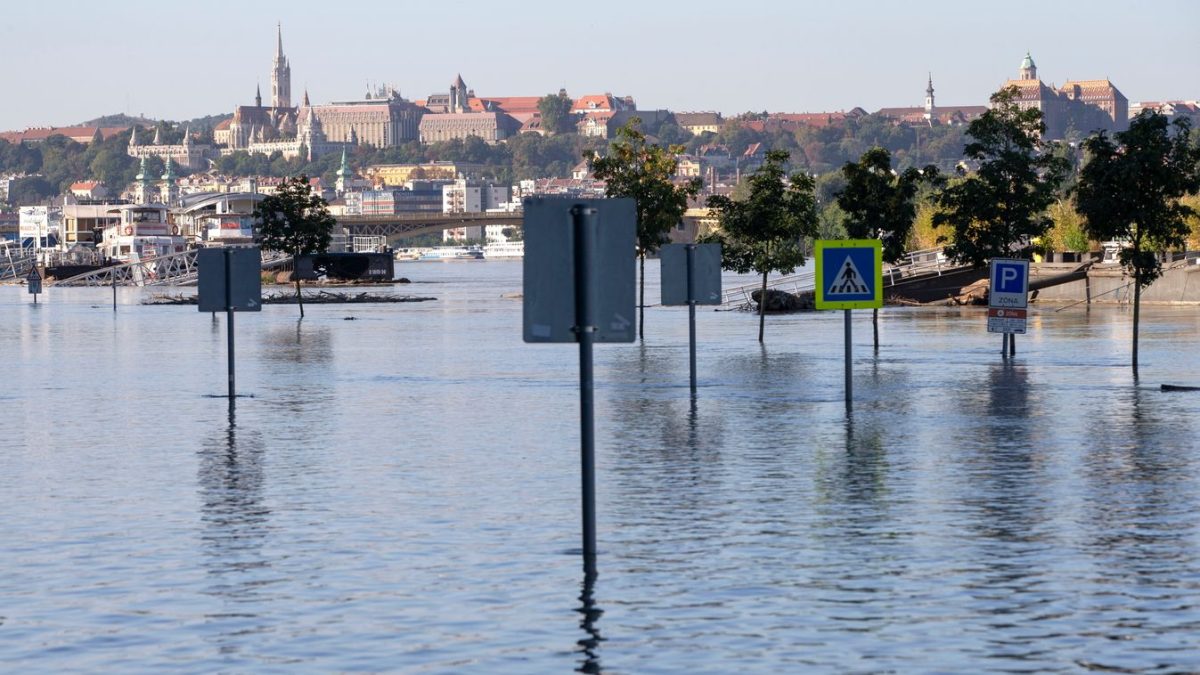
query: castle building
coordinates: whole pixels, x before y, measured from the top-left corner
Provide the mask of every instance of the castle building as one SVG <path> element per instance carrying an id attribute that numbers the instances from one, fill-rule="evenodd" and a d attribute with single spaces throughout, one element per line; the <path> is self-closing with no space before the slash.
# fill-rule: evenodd
<path id="1" fill-rule="evenodd" d="M 1018 79 L 1006 81 L 1001 88 L 1013 87 L 1017 89 L 1017 104 L 1024 109 L 1036 108 L 1042 112 L 1048 139 L 1060 139 L 1072 134 L 1088 134 L 1096 130 L 1121 131 L 1128 127 L 1129 100 L 1107 79 L 1068 81 L 1057 89 L 1042 82 L 1038 76 L 1038 69 L 1028 51 L 1019 68 Z"/>
<path id="2" fill-rule="evenodd" d="M 191 137 L 190 128 L 185 130 L 182 141 L 177 144 L 163 144 L 161 138 L 161 130 L 156 128 L 154 137 L 151 143 L 147 144 L 139 143 L 137 127 L 133 127 L 131 136 L 127 151 L 128 156 L 140 159 L 152 157 L 159 157 L 166 161 L 172 161 L 189 170 L 199 170 L 207 168 L 206 163 L 207 158 L 213 155 L 213 149 L 210 145 L 194 143 Z"/>
<path id="3" fill-rule="evenodd" d="M 425 111 L 401 96 L 398 91 L 389 88 L 380 90 L 362 100 L 335 102 L 325 105 L 312 106 L 313 112 L 321 124 L 326 138 L 331 141 L 355 145 L 360 144 L 380 148 L 392 147 L 419 138 L 419 124 Z"/>

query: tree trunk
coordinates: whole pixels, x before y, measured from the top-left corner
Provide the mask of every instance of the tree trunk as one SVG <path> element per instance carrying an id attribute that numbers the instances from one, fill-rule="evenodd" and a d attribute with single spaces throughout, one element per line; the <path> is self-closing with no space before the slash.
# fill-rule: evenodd
<path id="1" fill-rule="evenodd" d="M 638 334 L 639 340 L 644 340 L 644 320 L 645 298 L 645 251 L 639 253 L 640 269 L 640 286 L 638 328 Z"/>
<path id="2" fill-rule="evenodd" d="M 1140 270 L 1135 273 L 1135 286 L 1132 345 L 1132 367 L 1136 378 L 1138 367 L 1138 343 L 1139 327 L 1140 305 L 1141 283 L 1140 284 L 1141 275 Z"/>
<path id="3" fill-rule="evenodd" d="M 765 271 L 762 276 L 762 284 L 759 303 L 759 316 L 760 320 L 758 340 L 760 343 L 764 343 L 765 311 L 765 305 L 767 301 L 767 274 Z"/>
<path id="4" fill-rule="evenodd" d="M 873 307 L 872 321 L 873 325 L 874 347 L 875 352 L 879 352 L 879 339 L 878 316 L 878 309 Z"/>
<path id="5" fill-rule="evenodd" d="M 292 275 L 295 283 L 298 303 L 300 312 L 300 318 L 304 319 L 304 310 L 300 282 L 299 278 L 297 274 L 298 270 L 298 255 L 293 255 L 293 270 Z"/>

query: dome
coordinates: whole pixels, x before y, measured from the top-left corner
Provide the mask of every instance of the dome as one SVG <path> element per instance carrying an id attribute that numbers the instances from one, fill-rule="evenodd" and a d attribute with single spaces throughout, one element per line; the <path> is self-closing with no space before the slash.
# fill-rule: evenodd
<path id="1" fill-rule="evenodd" d="M 1021 64 L 1021 69 L 1026 69 L 1035 67 L 1034 63 L 1029 52 L 1027 52 Z"/>

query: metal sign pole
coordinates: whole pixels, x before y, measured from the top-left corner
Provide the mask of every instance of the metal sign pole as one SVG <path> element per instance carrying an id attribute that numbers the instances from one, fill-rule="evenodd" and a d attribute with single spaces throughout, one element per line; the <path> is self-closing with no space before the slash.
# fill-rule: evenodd
<path id="1" fill-rule="evenodd" d="M 689 349 L 690 383 L 691 392 L 695 393 L 697 389 L 696 344 L 696 330 L 695 321 L 697 300 L 695 296 L 694 284 L 695 244 L 686 244 L 687 293 L 689 312 Z"/>
<path id="2" fill-rule="evenodd" d="M 232 262 L 229 248 L 224 248 L 224 255 L 225 268 L 224 272 L 225 278 L 225 305 L 227 313 L 227 345 L 228 367 L 228 397 L 231 402 L 235 399 L 235 354 L 234 331 L 234 311 L 232 299 Z"/>
<path id="3" fill-rule="evenodd" d="M 852 368 L 851 319 L 851 310 L 847 308 L 844 312 L 845 354 L 845 397 L 846 403 L 848 410 L 852 405 Z"/>
<path id="4" fill-rule="evenodd" d="M 1009 334 L 1009 356 L 1015 356 L 1015 334 Z"/>
<path id="5" fill-rule="evenodd" d="M 116 272 L 115 267 L 110 267 L 110 274 L 112 282 L 112 288 L 113 310 L 115 313 L 117 310 L 117 293 Z"/>
<path id="6" fill-rule="evenodd" d="M 593 349 L 596 328 L 592 298 L 592 254 L 596 247 L 597 209 L 576 205 L 571 210 L 574 238 L 576 334 L 580 350 L 581 467 L 583 552 L 585 565 L 594 564 L 596 555 L 594 426 L 593 373 Z"/>

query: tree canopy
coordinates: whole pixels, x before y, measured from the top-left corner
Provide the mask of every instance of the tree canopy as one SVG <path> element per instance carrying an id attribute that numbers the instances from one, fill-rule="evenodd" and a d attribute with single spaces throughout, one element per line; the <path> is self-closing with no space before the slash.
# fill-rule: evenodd
<path id="1" fill-rule="evenodd" d="M 720 229 L 704 239 L 722 243 L 723 268 L 742 273 L 756 272 L 762 276 L 762 293 L 759 300 L 760 321 L 758 341 L 763 342 L 764 335 L 767 275 L 772 272 L 789 274 L 805 262 L 805 239 L 816 237 L 818 222 L 814 179 L 804 174 L 785 175 L 785 166 L 790 154 L 784 151 L 769 151 L 763 164 L 748 177 L 749 193 L 744 200 L 736 201 L 720 194 L 708 198 L 708 206 L 718 214 Z"/>
<path id="2" fill-rule="evenodd" d="M 640 128 L 640 118 L 634 117 L 625 125 L 618 129 L 618 138 L 611 145 L 606 156 L 598 157 L 593 153 L 584 154 L 595 177 L 606 182 L 607 197 L 627 197 L 635 199 L 637 216 L 637 254 L 641 262 L 639 337 L 642 337 L 644 314 L 645 275 L 644 270 L 645 255 L 656 251 L 667 239 L 667 234 L 681 219 L 687 208 L 688 200 L 698 195 L 701 185 L 700 179 L 692 179 L 679 184 L 674 181 L 678 166 L 676 156 L 684 151 L 681 146 L 664 147 L 648 143 Z"/>
<path id="3" fill-rule="evenodd" d="M 540 98 L 537 105 L 541 116 L 541 121 L 543 129 L 553 134 L 564 133 L 574 131 L 574 120 L 571 113 L 574 101 L 563 90 L 556 94 L 549 94 Z"/>
<path id="4" fill-rule="evenodd" d="M 273 194 L 265 196 L 255 207 L 254 213 L 257 223 L 256 240 L 264 249 L 288 253 L 295 259 L 302 255 L 325 252 L 330 244 L 336 220 L 328 211 L 328 204 L 319 194 L 314 192 L 307 176 L 301 175 L 286 179 Z M 299 279 L 295 278 L 296 288 L 302 319 L 304 315 Z"/>
<path id="5" fill-rule="evenodd" d="M 1014 247 L 1026 246 L 1032 238 L 1042 236 L 1052 224 L 1045 211 L 1055 200 L 1056 192 L 1069 168 L 1068 162 L 1041 139 L 1045 129 L 1041 111 L 1035 108 L 1022 109 L 1017 103 L 1017 89 L 1010 86 L 992 95 L 990 109 L 968 125 L 967 134 L 970 139 L 963 152 L 968 161 L 978 164 L 978 170 L 945 189 L 938 200 L 943 210 L 934 216 L 936 226 L 950 225 L 953 229 L 953 241 L 947 248 L 947 255 L 960 262 L 982 267 L 991 258 L 1011 255 Z"/>
<path id="6" fill-rule="evenodd" d="M 1102 131 L 1083 142 L 1087 160 L 1081 170 L 1076 191 L 1076 199 L 1089 236 L 1099 241 L 1118 240 L 1125 244 L 1119 252 L 1120 263 L 1134 278 L 1135 294 L 1133 346 L 1133 368 L 1137 369 L 1137 332 L 1141 289 L 1150 284 L 1163 273 L 1158 251 L 1184 248 L 1189 232 L 1188 218 L 1196 214 L 1181 198 L 1200 189 L 1200 148 L 1192 145 L 1189 121 L 1182 119 L 1171 125 L 1163 115 L 1147 110 L 1134 119 L 1127 130 L 1110 137 Z"/>
<path id="7" fill-rule="evenodd" d="M 846 215 L 844 223 L 849 239 L 881 239 L 883 246 L 883 260 L 894 264 L 904 257 L 916 215 L 915 197 L 922 181 L 936 183 L 939 176 L 936 167 L 928 166 L 923 170 L 910 168 L 897 175 L 891 167 L 891 155 L 886 149 L 875 147 L 863 154 L 859 161 L 845 164 L 841 172 L 845 179 L 845 187 L 836 195 L 837 203 Z"/>

